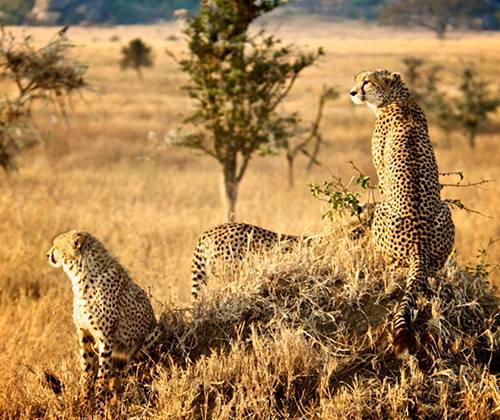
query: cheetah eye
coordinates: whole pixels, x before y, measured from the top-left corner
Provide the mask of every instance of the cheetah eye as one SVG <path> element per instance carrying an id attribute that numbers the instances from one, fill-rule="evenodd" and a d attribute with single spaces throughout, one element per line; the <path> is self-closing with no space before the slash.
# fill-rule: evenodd
<path id="1" fill-rule="evenodd" d="M 361 85 L 360 90 L 363 95 L 365 94 L 365 90 L 364 90 L 366 85 L 371 82 L 367 81 L 369 80 L 363 80 L 362 84 Z"/>

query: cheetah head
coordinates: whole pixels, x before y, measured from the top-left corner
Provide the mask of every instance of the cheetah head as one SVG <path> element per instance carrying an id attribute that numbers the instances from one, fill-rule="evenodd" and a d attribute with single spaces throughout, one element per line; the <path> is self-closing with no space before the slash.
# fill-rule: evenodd
<path id="1" fill-rule="evenodd" d="M 379 107 L 387 104 L 399 98 L 403 94 L 407 94 L 408 92 L 401 79 L 401 74 L 385 70 L 376 70 L 372 71 L 364 71 L 355 76 L 355 83 L 350 92 L 352 101 L 357 105 L 366 104 L 375 111 Z"/>
<path id="2" fill-rule="evenodd" d="M 87 232 L 74 230 L 58 235 L 53 241 L 53 245 L 48 252 L 47 256 L 49 264 L 57 268 L 67 266 L 76 261 L 81 253 L 82 247 L 90 236 Z"/>

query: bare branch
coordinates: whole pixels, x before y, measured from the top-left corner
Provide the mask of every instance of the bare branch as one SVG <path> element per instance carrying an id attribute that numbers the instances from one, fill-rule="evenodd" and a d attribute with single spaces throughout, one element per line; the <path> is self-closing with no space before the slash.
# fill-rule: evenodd
<path id="1" fill-rule="evenodd" d="M 489 219 L 494 219 L 490 216 L 486 215 L 478 211 L 472 209 L 468 207 L 464 204 L 458 199 L 444 199 L 446 200 L 442 200 L 447 203 L 451 206 L 459 209 L 464 210 L 469 213 L 474 213 Z"/>
<path id="2" fill-rule="evenodd" d="M 239 183 L 242 179 L 245 173 L 251 158 L 251 155 L 245 155 L 247 156 L 243 156 L 243 161 L 239 169 L 239 171 L 236 177 L 236 181 Z"/>
<path id="3" fill-rule="evenodd" d="M 455 183 L 457 184 L 440 184 L 442 188 L 443 187 L 450 187 L 465 188 L 472 187 L 476 186 L 477 187 L 487 183 L 495 181 L 492 179 L 485 179 L 487 180 L 483 180 L 476 182 L 468 182 L 465 184 Z"/>

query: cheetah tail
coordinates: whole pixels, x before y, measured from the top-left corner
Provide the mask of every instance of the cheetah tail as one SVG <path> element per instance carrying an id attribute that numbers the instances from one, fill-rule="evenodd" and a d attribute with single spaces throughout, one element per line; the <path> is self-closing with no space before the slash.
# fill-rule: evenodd
<path id="1" fill-rule="evenodd" d="M 163 342 L 162 338 L 164 337 L 164 331 L 163 324 L 158 323 L 154 329 L 145 337 L 142 347 L 141 351 L 143 355 L 149 355 L 153 354 L 157 351 L 161 351 L 161 345 Z"/>
<path id="2" fill-rule="evenodd" d="M 195 250 L 192 261 L 191 290 L 192 300 L 195 301 L 198 295 L 199 290 L 206 284 L 207 266 L 206 256 L 204 253 L 204 249 L 198 245 Z"/>
<path id="3" fill-rule="evenodd" d="M 44 370 L 44 376 L 45 384 L 53 391 L 55 395 L 59 395 L 64 390 L 65 386 L 60 378 L 59 378 L 53 374 L 46 370 L 45 372 Z"/>
<path id="4" fill-rule="evenodd" d="M 410 263 L 410 268 L 407 279 L 406 286 L 403 298 L 399 304 L 398 311 L 394 317 L 393 322 L 393 343 L 395 351 L 398 356 L 414 349 L 415 345 L 415 337 L 412 328 L 412 312 L 415 305 L 416 294 L 420 287 L 425 281 L 425 270 L 422 258 L 416 257 Z"/>

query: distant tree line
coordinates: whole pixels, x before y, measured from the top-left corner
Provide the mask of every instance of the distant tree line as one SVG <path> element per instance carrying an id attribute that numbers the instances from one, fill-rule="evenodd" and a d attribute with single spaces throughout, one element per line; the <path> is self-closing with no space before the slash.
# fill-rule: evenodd
<path id="1" fill-rule="evenodd" d="M 438 38 L 444 38 L 447 30 L 451 28 L 490 29 L 498 29 L 500 26 L 500 0 L 394 0 L 387 3 L 380 11 L 379 18 L 380 22 L 404 26 L 418 26 L 430 29 L 435 32 Z"/>
<path id="2" fill-rule="evenodd" d="M 23 22 L 26 17 L 32 9 L 34 4 L 34 0 L 2 0 L 0 3 L 0 24 L 19 24 Z"/>
<path id="3" fill-rule="evenodd" d="M 500 29 L 500 0 L 301 0 L 291 0 L 287 6 L 310 13 L 348 18 L 363 19 L 372 21 L 376 20 L 397 25 L 415 25 L 431 28 L 440 37 L 444 36 L 447 29 L 455 27 L 465 27 L 475 29 Z M 195 13 L 199 8 L 199 0 L 55 0 L 50 2 L 52 10 L 58 13 L 57 24 L 77 24 L 81 22 L 94 23 L 115 23 L 120 24 L 156 21 L 161 18 L 166 19 L 172 18 L 174 10 L 185 9 Z M 19 24 L 30 20 L 30 13 L 36 0 L 0 0 L 0 24 Z"/>
<path id="4" fill-rule="evenodd" d="M 196 11 L 199 5 L 199 0 L 60 0 L 52 1 L 48 0 L 50 11 L 58 13 L 57 24 L 78 24 L 83 22 L 92 23 L 126 24 L 156 21 L 160 19 L 168 19 L 172 18 L 174 11 L 181 8 Z M 0 24 L 19 24 L 29 22 L 31 18 L 30 13 L 35 4 L 35 0 L 0 0 Z"/>

